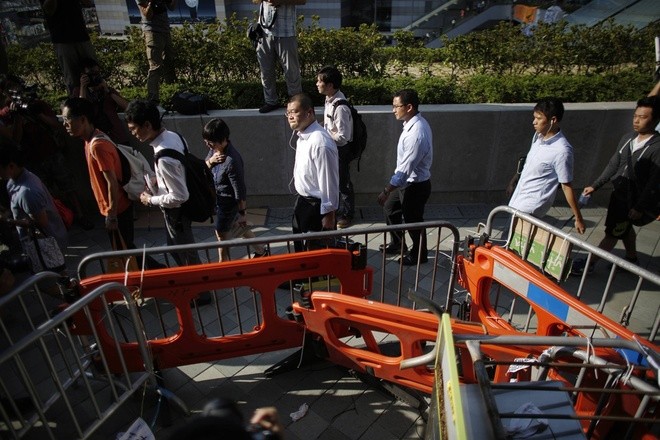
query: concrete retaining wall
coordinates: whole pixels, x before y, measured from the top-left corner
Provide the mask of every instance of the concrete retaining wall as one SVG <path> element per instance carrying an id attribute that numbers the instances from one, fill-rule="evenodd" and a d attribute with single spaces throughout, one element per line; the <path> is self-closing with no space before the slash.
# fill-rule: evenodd
<path id="1" fill-rule="evenodd" d="M 532 122 L 532 104 L 484 104 L 480 105 L 422 105 L 420 110 L 433 129 L 435 150 L 432 177 L 433 191 L 430 203 L 506 203 L 504 190 L 516 167 L 517 158 L 528 150 L 533 133 Z M 295 140 L 284 116 L 284 108 L 264 115 L 254 110 L 223 110 L 200 116 L 165 115 L 164 122 L 166 126 L 183 134 L 196 155 L 203 157 L 208 149 L 201 140 L 201 131 L 204 124 L 213 117 L 222 117 L 231 129 L 231 140 L 245 159 L 249 206 L 287 206 L 292 200 L 290 184 L 295 153 Z M 634 102 L 567 104 L 562 129 L 575 150 L 575 174 L 574 187 L 579 190 L 597 177 L 606 164 L 622 135 L 631 130 Z M 393 117 L 390 106 L 357 106 L 368 128 L 369 142 L 362 159 L 359 173 L 353 165 L 352 176 L 356 192 L 356 205 L 371 205 L 393 172 L 396 159 L 396 145 L 402 124 Z M 77 174 L 85 198 L 91 196 L 80 145 L 71 146 L 69 153 L 72 165 L 83 170 Z M 606 191 L 597 193 L 596 201 L 603 203 L 607 196 Z M 148 158 L 153 156 L 148 146 L 138 146 Z M 317 108 L 317 116 L 321 117 L 323 109 Z M 558 202 L 563 201 L 563 195 L 558 195 Z"/>

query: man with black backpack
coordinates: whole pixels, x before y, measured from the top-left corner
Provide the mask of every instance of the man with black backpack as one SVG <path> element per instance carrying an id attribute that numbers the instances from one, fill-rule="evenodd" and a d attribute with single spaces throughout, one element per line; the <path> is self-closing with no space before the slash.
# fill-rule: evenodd
<path id="1" fill-rule="evenodd" d="M 191 219 L 182 206 L 190 197 L 187 185 L 185 164 L 179 159 L 172 157 L 163 157 L 155 161 L 154 168 L 156 175 L 156 182 L 150 184 L 148 189 L 140 195 L 140 201 L 147 206 L 157 206 L 163 211 L 167 232 L 167 245 L 180 245 L 194 243 L 191 225 Z M 161 126 L 160 114 L 154 102 L 141 100 L 131 101 L 125 111 L 125 117 L 130 131 L 139 141 L 148 143 L 153 147 L 155 156 L 166 150 L 173 150 L 183 156 L 187 151 L 183 138 L 177 133 L 167 130 Z M 187 252 L 176 252 L 171 254 L 179 266 L 201 264 L 197 251 Z"/>
<path id="2" fill-rule="evenodd" d="M 324 127 L 336 143 L 339 157 L 339 182 L 340 204 L 337 214 L 337 227 L 341 229 L 351 225 L 354 214 L 354 190 L 350 175 L 350 162 L 355 158 L 351 150 L 350 144 L 353 140 L 353 119 L 350 107 L 344 94 L 339 90 L 342 83 L 342 74 L 333 66 L 327 66 L 318 71 L 316 85 L 319 92 L 325 96 L 324 121 Z"/>

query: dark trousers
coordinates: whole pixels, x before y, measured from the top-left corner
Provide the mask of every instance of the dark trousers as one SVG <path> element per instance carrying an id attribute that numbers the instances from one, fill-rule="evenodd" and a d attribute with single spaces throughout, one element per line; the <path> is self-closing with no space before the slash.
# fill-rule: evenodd
<path id="1" fill-rule="evenodd" d="M 126 249 L 136 249 L 134 242 L 134 231 L 133 204 L 132 204 L 121 213 L 117 215 L 118 225 L 118 230 L 122 237 L 126 246 Z M 162 268 L 164 264 L 158 263 L 152 256 L 146 255 L 146 263 L 145 267 L 148 269 Z M 114 237 L 114 231 L 108 231 L 108 236 L 112 247 L 114 239 L 119 237 Z M 141 269 L 142 267 L 142 260 L 140 256 L 137 261 Z M 122 245 L 118 239 L 115 243 L 118 247 Z"/>
<path id="2" fill-rule="evenodd" d="M 301 234 L 307 232 L 315 232 L 322 231 L 322 216 L 320 212 L 321 200 L 316 198 L 298 195 L 295 202 L 292 223 L 292 232 L 295 234 Z M 296 252 L 321 247 L 317 241 L 308 241 L 306 244 L 303 240 L 294 242 L 294 248 Z"/>
<path id="3" fill-rule="evenodd" d="M 352 158 L 348 146 L 338 147 L 339 163 L 339 183 L 340 203 L 337 215 L 337 219 L 342 217 L 353 218 L 355 205 L 354 200 L 354 190 L 350 175 L 350 165 Z"/>
<path id="4" fill-rule="evenodd" d="M 396 225 L 404 223 L 412 223 L 423 222 L 424 209 L 431 192 L 431 183 L 429 179 L 428 181 L 417 183 L 411 183 L 405 189 L 392 191 L 383 208 L 387 225 Z M 423 229 L 408 230 L 412 241 L 411 255 L 417 256 L 420 249 L 420 237 L 421 239 L 421 252 L 424 256 L 427 251 L 426 231 Z M 405 244 L 405 237 L 401 232 L 393 233 L 391 240 L 394 245 L 398 245 L 403 241 Z"/>
<path id="5" fill-rule="evenodd" d="M 191 221 L 183 212 L 181 208 L 161 208 L 164 214 L 167 233 L 167 242 L 168 246 L 177 245 L 190 244 L 194 244 L 194 237 L 192 233 Z M 201 263 L 198 252 L 192 251 L 174 252 L 170 254 L 179 266 L 193 265 Z"/>

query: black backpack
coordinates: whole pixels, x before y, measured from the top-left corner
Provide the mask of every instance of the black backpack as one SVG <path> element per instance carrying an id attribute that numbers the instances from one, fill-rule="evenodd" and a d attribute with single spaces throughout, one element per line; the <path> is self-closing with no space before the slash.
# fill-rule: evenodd
<path id="1" fill-rule="evenodd" d="M 361 116 L 355 108 L 345 99 L 339 99 L 333 103 L 333 115 L 334 117 L 334 112 L 339 105 L 345 105 L 349 107 L 353 122 L 353 140 L 346 144 L 350 149 L 352 160 L 358 159 L 357 169 L 360 170 L 360 161 L 362 154 L 366 147 L 367 143 L 367 128 Z"/>
<path id="2" fill-rule="evenodd" d="M 212 174 L 206 165 L 205 161 L 197 157 L 189 152 L 186 141 L 181 134 L 177 133 L 183 142 L 185 155 L 173 149 L 166 148 L 156 153 L 154 159 L 156 164 L 160 158 L 165 157 L 173 158 L 179 161 L 184 165 L 186 177 L 186 185 L 189 193 L 189 197 L 187 201 L 183 203 L 182 208 L 187 217 L 196 222 L 203 222 L 212 217 L 216 203 L 215 187 Z"/>
<path id="3" fill-rule="evenodd" d="M 189 91 L 181 91 L 174 94 L 168 104 L 168 110 L 171 110 L 183 115 L 189 115 L 208 114 L 209 101 L 204 95 L 196 94 Z"/>

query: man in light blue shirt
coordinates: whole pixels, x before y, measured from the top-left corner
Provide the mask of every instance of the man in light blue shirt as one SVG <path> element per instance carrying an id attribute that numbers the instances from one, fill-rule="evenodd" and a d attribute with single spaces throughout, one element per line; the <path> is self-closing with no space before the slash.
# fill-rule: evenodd
<path id="1" fill-rule="evenodd" d="M 415 90 L 405 89 L 395 93 L 393 100 L 393 113 L 397 120 L 403 121 L 403 130 L 397 145 L 397 165 L 393 176 L 378 197 L 378 203 L 383 206 L 387 225 L 395 224 L 423 222 L 424 209 L 431 192 L 430 171 L 433 158 L 433 142 L 431 129 L 428 123 L 419 112 L 419 99 Z M 412 246 L 410 253 L 401 257 L 400 263 L 410 266 L 427 262 L 427 246 L 425 230 L 409 230 Z M 392 233 L 392 240 L 388 246 L 381 246 L 381 251 L 390 254 L 399 253 L 401 249 L 407 249 L 404 235 L 400 233 Z"/>
<path id="2" fill-rule="evenodd" d="M 561 131 L 559 125 L 564 113 L 564 107 L 560 100 L 552 98 L 547 98 L 539 101 L 534 109 L 533 125 L 536 132 L 533 138 L 532 145 L 526 157 L 523 169 L 516 184 L 517 175 L 509 186 L 509 193 L 515 184 L 515 189 L 509 202 L 509 206 L 523 212 L 539 217 L 544 216 L 553 204 L 558 189 L 560 185 L 575 218 L 575 229 L 582 234 L 585 230 L 585 225 L 572 187 L 573 173 L 573 149 Z"/>

